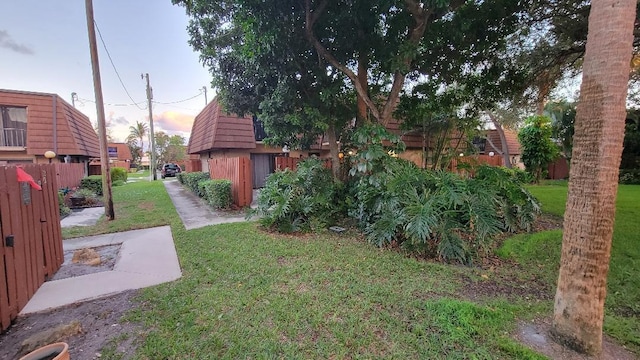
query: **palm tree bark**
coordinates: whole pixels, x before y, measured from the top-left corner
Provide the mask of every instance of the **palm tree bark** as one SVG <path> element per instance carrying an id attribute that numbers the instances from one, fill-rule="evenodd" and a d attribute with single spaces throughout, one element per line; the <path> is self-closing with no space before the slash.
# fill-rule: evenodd
<path id="1" fill-rule="evenodd" d="M 589 26 L 580 97 L 576 116 L 573 155 L 569 181 L 569 190 L 565 214 L 560 273 L 555 299 L 553 323 L 551 333 L 562 343 L 587 354 L 599 354 L 602 348 L 602 329 L 607 278 L 614 220 L 619 165 L 621 157 L 625 119 L 625 104 L 632 51 L 633 31 L 637 0 L 593 0 L 589 20 Z"/>

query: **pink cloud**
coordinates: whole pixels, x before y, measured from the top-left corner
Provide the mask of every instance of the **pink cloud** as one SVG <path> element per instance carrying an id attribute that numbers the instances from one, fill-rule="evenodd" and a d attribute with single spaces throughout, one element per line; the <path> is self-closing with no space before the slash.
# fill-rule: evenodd
<path id="1" fill-rule="evenodd" d="M 190 133 L 195 116 L 173 111 L 166 111 L 158 115 L 154 115 L 154 123 L 157 127 L 156 131 L 161 129 L 166 132 L 179 132 Z"/>

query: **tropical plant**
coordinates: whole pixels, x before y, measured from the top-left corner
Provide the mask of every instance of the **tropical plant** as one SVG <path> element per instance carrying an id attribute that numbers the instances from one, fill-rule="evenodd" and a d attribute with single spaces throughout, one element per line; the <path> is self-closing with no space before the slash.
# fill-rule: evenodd
<path id="1" fill-rule="evenodd" d="M 147 124 L 143 122 L 137 121 L 135 126 L 130 126 L 129 129 L 130 132 L 126 142 L 130 142 L 133 140 L 139 141 L 139 149 L 144 152 L 144 138 L 149 132 L 149 128 Z"/>
<path id="2" fill-rule="evenodd" d="M 522 148 L 522 159 L 527 171 L 531 173 L 534 177 L 535 182 L 538 183 L 546 172 L 547 165 L 558 156 L 559 152 L 558 146 L 551 139 L 552 135 L 551 118 L 538 115 L 527 118 L 525 125 L 518 134 L 518 138 Z"/>
<path id="3" fill-rule="evenodd" d="M 249 212 L 248 216 L 258 215 L 260 224 L 264 227 L 282 232 L 301 232 L 318 229 L 332 222 L 335 218 L 340 207 L 336 206 L 339 186 L 334 180 L 331 173 L 319 159 L 309 158 L 298 163 L 297 171 L 287 169 L 273 173 L 267 178 L 265 186 L 259 194 L 257 208 Z"/>
<path id="4" fill-rule="evenodd" d="M 500 232 L 513 232 L 530 229 L 540 210 L 538 202 L 523 187 L 515 173 L 505 168 L 480 166 L 475 169 L 476 178 L 464 179 L 453 173 L 420 169 L 414 164 L 401 159 L 390 158 L 374 176 L 357 176 L 357 180 L 352 183 L 350 215 L 355 218 L 370 242 L 378 246 L 400 246 L 409 251 L 428 257 L 435 257 L 448 262 L 470 263 L 475 255 L 484 255 L 493 248 L 493 240 Z"/>

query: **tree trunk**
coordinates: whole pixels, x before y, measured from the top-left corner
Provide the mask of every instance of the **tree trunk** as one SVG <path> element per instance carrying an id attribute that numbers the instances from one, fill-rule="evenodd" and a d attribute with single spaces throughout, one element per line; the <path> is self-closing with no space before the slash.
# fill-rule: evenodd
<path id="1" fill-rule="evenodd" d="M 362 87 L 368 94 L 368 77 L 367 72 L 368 68 L 367 55 L 361 51 L 358 55 L 358 67 L 357 80 Z M 358 127 L 369 122 L 368 116 L 367 105 L 363 96 L 357 93 L 357 107 L 358 111 L 356 119 L 356 127 Z"/>
<path id="2" fill-rule="evenodd" d="M 503 165 L 508 168 L 512 168 L 512 167 L 508 145 L 504 131 L 499 121 L 495 118 L 494 114 L 489 114 L 489 117 L 497 131 L 501 141 L 501 149 L 500 153 L 503 157 Z"/>
<path id="3" fill-rule="evenodd" d="M 327 129 L 327 138 L 329 143 L 330 155 L 332 163 L 331 162 L 332 168 L 331 167 L 334 178 L 339 178 L 340 172 L 340 167 L 339 148 L 337 142 L 337 138 L 336 133 L 335 126 L 332 122 Z"/>
<path id="4" fill-rule="evenodd" d="M 555 301 L 552 333 L 557 340 L 581 352 L 592 354 L 600 354 L 602 347 L 602 330 L 606 285 L 615 212 L 618 172 L 622 148 L 625 118 L 625 105 L 632 50 L 633 30 L 636 8 L 636 0 L 601 0 L 592 2 L 582 80 L 580 100 L 577 108 L 572 163 L 570 172 L 568 198 L 565 212 L 561 264 Z"/>

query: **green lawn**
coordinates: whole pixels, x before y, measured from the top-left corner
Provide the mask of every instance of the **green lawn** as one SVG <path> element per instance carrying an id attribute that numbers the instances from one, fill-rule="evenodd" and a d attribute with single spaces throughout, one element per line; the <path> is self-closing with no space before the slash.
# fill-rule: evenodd
<path id="1" fill-rule="evenodd" d="M 494 359 L 543 359 L 511 339 L 518 320 L 551 315 L 552 300 L 541 300 L 525 296 L 506 299 L 487 291 L 474 302 L 467 297 L 470 283 L 480 284 L 516 271 L 509 267 L 488 270 L 439 264 L 406 257 L 394 251 L 379 250 L 365 243 L 357 234 L 349 232 L 340 236 L 328 233 L 298 237 L 270 234 L 260 231 L 254 223 L 227 224 L 185 231 L 161 182 L 139 182 L 113 188 L 117 220 L 73 232 L 77 236 L 167 224 L 171 226 L 183 273 L 181 280 L 143 290 L 137 308 L 127 318 L 144 324 L 144 334 L 122 334 L 139 339 L 142 344 L 133 358 L 161 359 L 276 358 L 323 359 L 368 358 L 446 359 L 461 358 Z M 529 252 L 519 258 L 525 265 L 541 249 L 541 245 L 522 249 Z M 114 346 L 103 354 L 103 358 L 120 358 Z M 540 243 L 553 248 L 558 232 Z M 522 238 L 508 242 L 512 253 L 523 242 Z M 537 271 L 553 273 L 553 264 L 542 265 Z M 524 279 L 542 274 L 517 274 Z M 552 274 L 547 276 L 548 281 L 555 281 Z M 623 326 L 623 321 L 616 321 L 617 326 Z"/>
<path id="2" fill-rule="evenodd" d="M 637 237 L 640 232 L 640 186 L 628 185 L 620 185 L 616 205 L 616 214 L 608 282 L 608 294 L 606 302 L 605 332 L 639 352 L 640 348 L 640 242 Z M 506 256 L 511 256 L 528 269 L 539 269 L 538 274 L 550 284 L 555 285 L 558 273 L 562 236 L 562 232 L 558 230 L 514 237 L 506 242 L 500 252 Z M 531 186 L 530 190 L 542 203 L 543 211 L 560 216 L 564 214 L 567 192 L 566 182 L 552 185 Z"/>

